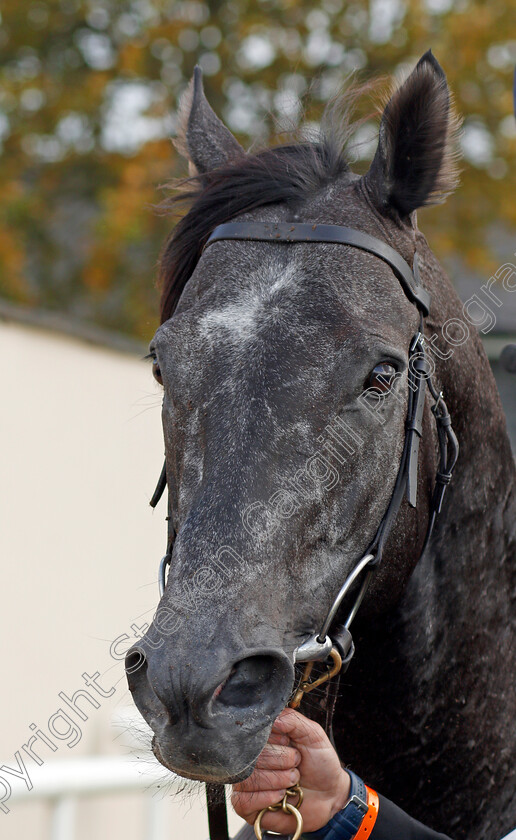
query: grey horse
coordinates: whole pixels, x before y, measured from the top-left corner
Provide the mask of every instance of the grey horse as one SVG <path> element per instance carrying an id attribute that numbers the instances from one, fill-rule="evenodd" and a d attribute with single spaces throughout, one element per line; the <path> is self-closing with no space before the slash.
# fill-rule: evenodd
<path id="1" fill-rule="evenodd" d="M 151 343 L 154 374 L 164 386 L 163 413 L 172 561 L 166 589 L 149 632 L 126 660 L 133 699 L 154 731 L 153 750 L 164 766 L 187 778 L 224 783 L 247 778 L 295 684 L 294 650 L 319 628 L 338 588 L 371 541 L 393 493 L 406 431 L 408 350 L 419 316 L 387 263 L 356 248 L 333 244 L 220 241 L 202 250 L 214 226 L 231 220 L 346 225 L 389 243 L 411 265 L 417 250 L 422 283 L 433 297 L 425 327 L 427 348 L 462 448 L 436 532 L 420 561 L 439 453 L 429 395 L 425 408 L 419 465 L 417 509 L 403 503 L 354 627 L 356 655 L 342 682 L 335 712 L 335 740 L 341 760 L 418 819 L 458 839 L 495 840 L 516 824 L 516 709 L 515 674 L 516 514 L 515 469 L 497 389 L 474 324 L 502 303 L 502 295 L 516 291 L 516 273 L 502 272 L 500 284 L 487 283 L 472 302 L 463 307 L 416 223 L 416 209 L 442 200 L 455 187 L 454 122 L 445 75 L 431 53 L 425 54 L 405 82 L 392 93 L 381 118 L 378 147 L 368 173 L 361 177 L 350 170 L 341 137 L 354 131 L 332 115 L 319 139 L 247 155 L 208 104 L 197 72 L 182 103 L 179 145 L 192 167 L 191 206 L 165 245 L 161 262 L 163 288 L 161 324 Z M 320 694 L 300 708 L 311 717 L 319 713 Z M 372 407 L 362 395 L 372 389 L 382 395 Z"/>

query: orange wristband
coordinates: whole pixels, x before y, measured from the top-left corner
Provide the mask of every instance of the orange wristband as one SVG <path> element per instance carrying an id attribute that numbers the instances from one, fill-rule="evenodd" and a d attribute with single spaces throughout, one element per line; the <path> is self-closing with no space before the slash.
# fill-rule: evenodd
<path id="1" fill-rule="evenodd" d="M 374 827 L 378 815 L 379 807 L 379 798 L 376 792 L 366 785 L 368 810 L 363 819 L 360 827 L 355 836 L 355 840 L 368 840 L 369 837 Z"/>

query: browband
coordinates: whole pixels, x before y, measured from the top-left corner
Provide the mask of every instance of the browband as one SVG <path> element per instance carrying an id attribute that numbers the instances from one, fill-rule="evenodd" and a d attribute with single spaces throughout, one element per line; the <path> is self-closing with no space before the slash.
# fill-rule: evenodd
<path id="1" fill-rule="evenodd" d="M 417 305 L 424 316 L 429 314 L 431 296 L 420 284 L 417 257 L 417 252 L 414 256 L 413 270 L 396 250 L 381 240 L 363 232 L 348 227 L 337 225 L 298 223 L 249 222 L 232 222 L 216 226 L 206 243 L 205 248 L 220 240 L 237 240 L 288 243 L 305 242 L 343 244 L 363 250 L 380 258 L 392 268 L 409 300 Z"/>

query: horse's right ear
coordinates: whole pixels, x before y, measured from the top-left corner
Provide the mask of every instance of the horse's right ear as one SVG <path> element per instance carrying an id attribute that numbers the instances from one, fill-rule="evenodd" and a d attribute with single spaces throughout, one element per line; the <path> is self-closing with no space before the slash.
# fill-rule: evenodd
<path id="1" fill-rule="evenodd" d="M 374 201 L 382 213 L 394 209 L 404 218 L 419 207 L 442 202 L 457 184 L 456 154 L 454 148 L 459 123 L 451 107 L 449 90 L 444 72 L 430 50 L 422 57 L 408 78 L 394 93 L 387 103 L 381 121 L 378 146 L 370 169 L 365 177 Z"/>
<path id="2" fill-rule="evenodd" d="M 226 165 L 245 154 L 239 143 L 214 112 L 207 100 L 204 93 L 201 68 L 197 66 L 188 87 L 181 100 L 178 112 L 179 122 L 178 132 L 174 144 L 178 150 L 189 162 L 191 174 L 201 174 Z"/>

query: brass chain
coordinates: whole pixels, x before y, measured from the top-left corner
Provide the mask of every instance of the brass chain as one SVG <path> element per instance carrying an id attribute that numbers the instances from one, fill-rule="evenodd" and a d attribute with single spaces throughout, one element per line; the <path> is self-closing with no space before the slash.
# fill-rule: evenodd
<path id="1" fill-rule="evenodd" d="M 254 829 L 257 840 L 262 840 L 263 836 L 261 825 L 261 821 L 264 814 L 268 811 L 274 812 L 281 810 L 286 814 L 290 814 L 296 818 L 296 830 L 291 840 L 299 840 L 303 830 L 303 819 L 299 810 L 303 800 L 303 792 L 299 784 L 287 789 L 281 801 L 273 805 L 263 808 L 259 813 L 254 824 Z M 295 796 L 299 797 L 295 805 L 288 802 L 287 799 Z"/>

